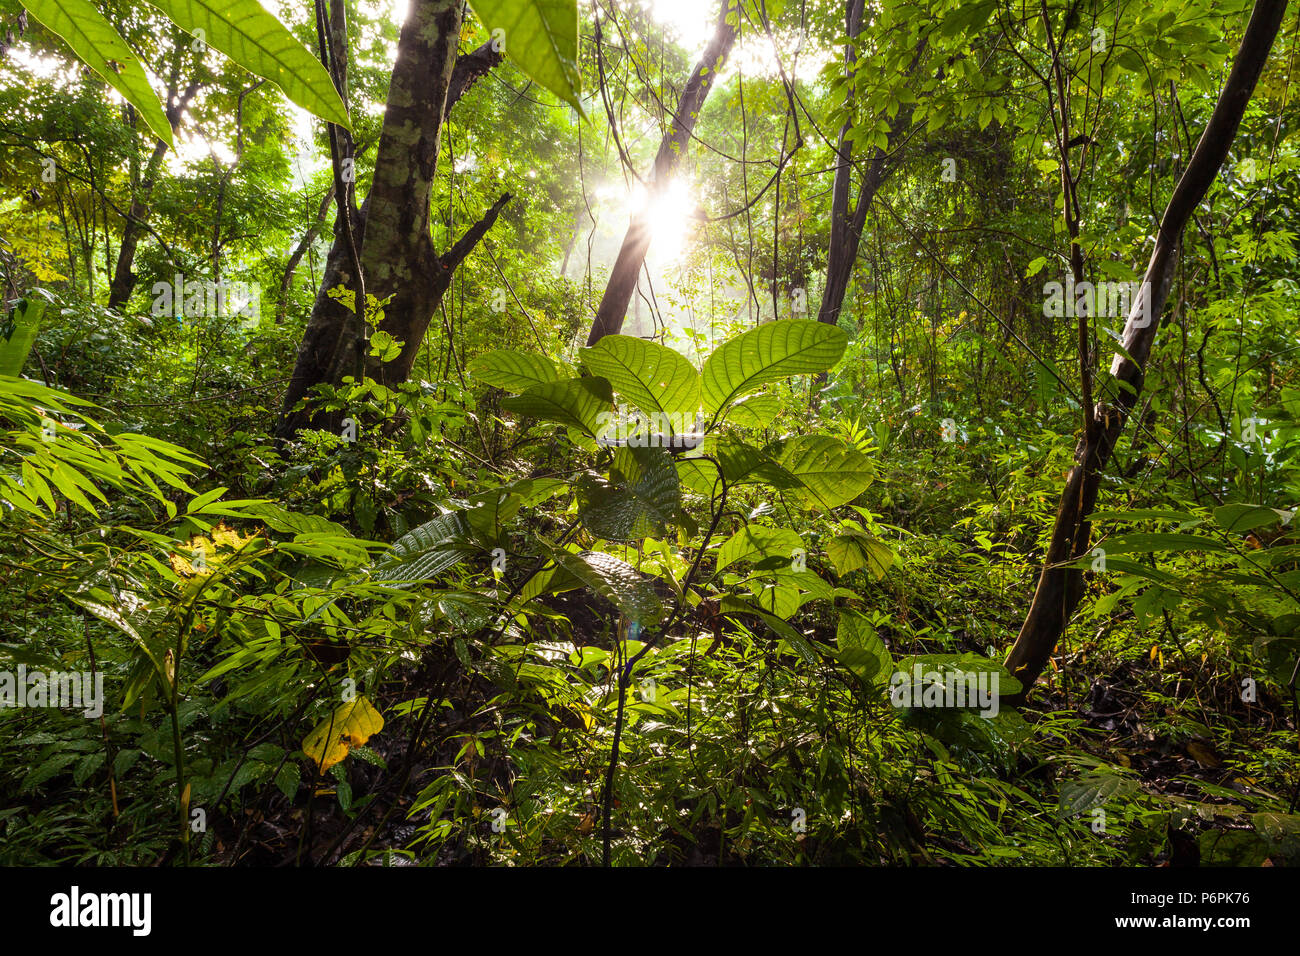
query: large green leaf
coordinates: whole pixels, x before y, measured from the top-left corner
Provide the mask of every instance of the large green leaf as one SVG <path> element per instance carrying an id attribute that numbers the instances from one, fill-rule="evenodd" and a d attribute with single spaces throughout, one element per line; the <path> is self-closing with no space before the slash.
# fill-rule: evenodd
<path id="1" fill-rule="evenodd" d="M 739 399 L 763 385 L 796 375 L 827 371 L 839 360 L 847 344 L 848 334 L 837 327 L 811 320 L 787 319 L 768 323 L 730 340 L 714 351 L 705 364 L 702 373 L 702 391 L 705 406 L 710 413 L 719 413 Z"/>
<path id="2" fill-rule="evenodd" d="M 596 536 L 609 540 L 637 540 L 660 533 L 674 521 L 680 502 L 680 490 L 678 474 L 671 455 L 662 447 L 622 448 L 616 453 L 608 481 L 598 476 L 588 476 L 578 483 L 579 512 L 586 527 Z"/>
<path id="3" fill-rule="evenodd" d="M 809 435 L 792 438 L 775 447 L 775 459 L 780 466 L 798 479 L 808 503 L 828 510 L 851 501 L 864 491 L 874 480 L 875 472 L 871 460 L 849 443 L 825 435 Z"/>
<path id="4" fill-rule="evenodd" d="M 350 128 L 347 112 L 330 76 L 317 58 L 256 0 L 149 0 L 183 29 L 224 54 L 244 69 L 277 85 L 290 100 L 322 119 Z"/>
<path id="5" fill-rule="evenodd" d="M 0 375 L 19 377 L 36 338 L 45 306 L 43 301 L 36 299 L 22 299 L 0 325 Z"/>
<path id="6" fill-rule="evenodd" d="M 521 395 L 502 400 L 502 408 L 521 416 L 556 422 L 578 429 L 594 438 L 600 425 L 602 413 L 610 412 L 612 407 L 612 390 L 606 378 L 577 378 L 546 383 L 528 388 Z"/>
<path id="7" fill-rule="evenodd" d="M 751 524 L 738 531 L 721 546 L 718 552 L 716 570 L 720 571 L 740 561 L 756 563 L 775 558 L 788 565 L 793 559 L 796 551 L 805 549 L 802 540 L 794 530 L 770 528 Z"/>
<path id="8" fill-rule="evenodd" d="M 851 614 L 841 614 L 836 637 L 838 652 L 836 657 L 868 687 L 888 684 L 893 668 L 891 655 L 874 629 L 866 620 Z"/>
<path id="9" fill-rule="evenodd" d="M 777 396 L 769 393 L 760 393 L 747 396 L 734 403 L 727 415 L 728 421 L 739 426 L 755 428 L 765 428 L 772 424 L 780 410 L 780 401 Z"/>
<path id="10" fill-rule="evenodd" d="M 854 529 L 847 529 L 827 543 L 827 553 L 839 574 L 844 575 L 865 567 L 873 579 L 880 580 L 893 562 L 893 552 L 882 541 L 866 532 Z"/>
<path id="11" fill-rule="evenodd" d="M 581 79 L 578 67 L 578 25 L 577 4 L 571 0 L 471 0 L 470 6 L 493 34 L 493 39 L 503 41 L 505 54 L 530 78 L 582 112 L 580 98 Z"/>
<path id="12" fill-rule="evenodd" d="M 486 384 L 518 393 L 533 387 L 558 380 L 558 373 L 553 362 L 544 355 L 501 348 L 477 357 L 465 366 L 468 373 Z"/>
<path id="13" fill-rule="evenodd" d="M 764 482 L 780 489 L 799 487 L 799 479 L 786 470 L 769 454 L 728 435 L 724 435 L 717 443 L 716 454 L 723 476 L 729 484 L 739 484 Z"/>
<path id="14" fill-rule="evenodd" d="M 576 554 L 552 548 L 550 555 L 561 569 L 577 578 L 594 591 L 611 602 L 627 617 L 640 623 L 644 629 L 658 623 L 663 613 L 662 604 L 651 582 L 630 565 L 608 554 L 588 551 Z"/>
<path id="15" fill-rule="evenodd" d="M 24 6 L 35 19 L 66 42 L 79 59 L 102 77 L 136 109 L 154 134 L 170 146 L 173 142 L 171 126 L 167 120 L 157 95 L 151 86 L 138 57 L 105 17 L 87 0 L 24 0 Z"/>
<path id="16" fill-rule="evenodd" d="M 581 350 L 581 361 L 595 375 L 605 377 L 623 398 L 648 414 L 669 416 L 667 424 L 675 434 L 689 431 L 698 410 L 700 390 L 699 375 L 689 361 L 678 352 L 661 344 L 623 335 L 610 335 L 601 338 L 595 347 Z M 673 420 L 680 415 L 690 421 L 678 428 Z"/>

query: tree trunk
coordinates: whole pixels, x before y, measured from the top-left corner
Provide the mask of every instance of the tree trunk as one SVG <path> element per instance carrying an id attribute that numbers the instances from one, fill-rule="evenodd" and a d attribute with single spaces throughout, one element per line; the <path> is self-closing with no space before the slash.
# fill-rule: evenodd
<path id="1" fill-rule="evenodd" d="M 132 203 L 123 227 L 123 232 L 109 292 L 108 308 L 115 310 L 123 309 L 132 294 L 137 278 L 133 271 L 134 257 L 150 211 L 151 194 L 168 147 L 160 139 L 155 145 L 138 187 L 133 190 Z M 175 93 L 174 85 L 169 91 L 166 114 L 174 132 L 178 130 L 181 116 L 201 85 L 192 82 L 174 105 L 170 102 Z"/>
<path id="2" fill-rule="evenodd" d="M 1007 669 L 1024 685 L 1021 694 L 1009 695 L 1012 703 L 1022 701 L 1046 665 L 1084 591 L 1083 569 L 1071 566 L 1089 552 L 1091 522 L 1102 473 L 1142 390 L 1145 366 L 1149 358 L 1175 272 L 1183 229 L 1215 178 L 1226 157 L 1277 34 L 1286 6 L 1286 0 L 1256 0 L 1236 59 L 1210 119 L 1163 213 L 1153 252 L 1125 327 L 1121 346 L 1127 354 L 1115 353 L 1110 374 L 1130 388 L 1118 388 L 1114 403 L 1097 402 L 1090 426 L 1076 448 L 1074 465 L 1067 478 L 1045 560 L 1031 607 L 1006 661 Z"/>
<path id="3" fill-rule="evenodd" d="M 713 35 L 684 89 L 675 114 L 662 141 L 654 163 L 645 209 L 650 209 L 667 188 L 687 149 L 701 110 L 737 38 L 739 29 L 739 11 L 735 0 L 721 0 L 719 12 Z M 633 216 L 614 265 L 587 341 L 589 347 L 606 335 L 617 334 L 621 329 L 652 239 L 649 219 L 643 212 Z"/>
<path id="4" fill-rule="evenodd" d="M 834 326 L 837 322 L 854 268 L 867 213 L 877 192 L 893 169 L 891 157 L 905 133 L 910 129 L 914 105 L 904 104 L 890 124 L 887 147 L 874 151 L 860 185 L 856 204 L 850 213 L 849 198 L 853 167 L 850 134 L 853 125 L 847 119 L 840 131 L 832 196 L 831 227 L 827 253 L 827 274 L 817 320 Z M 849 37 L 855 40 L 860 32 L 864 0 L 850 0 L 845 16 Z M 850 74 L 855 70 L 856 56 L 854 47 L 851 42 L 845 49 L 846 68 Z M 923 40 L 909 71 L 915 71 L 924 51 Z M 817 378 L 824 381 L 824 373 Z"/>
<path id="5" fill-rule="evenodd" d="M 365 338 L 361 320 L 348 306 L 328 295 L 336 287 L 354 288 L 354 267 L 336 215 L 335 237 L 286 395 L 278 437 L 287 438 L 308 422 L 308 416 L 293 407 L 320 383 L 339 384 L 345 376 L 355 375 L 359 360 L 365 361 L 368 375 L 391 385 L 407 378 L 430 320 L 450 282 L 451 271 L 473 247 L 462 239 L 445 256 L 436 255 L 430 235 L 430 205 L 440 146 L 440 134 L 448 106 L 477 78 L 501 60 L 479 50 L 457 60 L 456 51 L 461 32 L 463 5 L 457 0 L 412 0 L 399 39 L 377 151 L 372 187 L 361 209 L 352 214 L 351 224 L 368 295 L 387 302 L 380 328 L 404 343 L 399 356 L 383 366 L 357 353 Z M 504 201 L 470 231 L 476 242 L 493 222 Z"/>

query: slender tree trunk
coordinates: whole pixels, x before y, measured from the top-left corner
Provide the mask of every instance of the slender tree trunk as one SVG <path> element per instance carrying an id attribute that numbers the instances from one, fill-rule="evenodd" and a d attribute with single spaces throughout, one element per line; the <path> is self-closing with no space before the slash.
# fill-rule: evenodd
<path id="1" fill-rule="evenodd" d="M 335 185 L 331 183 L 321 202 L 316 215 L 307 231 L 289 256 L 281 281 L 275 317 L 276 325 L 282 324 L 287 310 L 288 298 L 296 268 L 319 235 L 327 216 L 329 208 L 335 197 Z"/>
<path id="2" fill-rule="evenodd" d="M 1023 684 L 1023 693 L 1012 696 L 1012 702 L 1022 700 L 1044 669 L 1084 591 L 1083 570 L 1072 565 L 1089 552 L 1092 513 L 1095 506 L 1102 472 L 1108 463 L 1128 417 L 1141 395 L 1145 371 L 1176 270 L 1183 229 L 1212 183 L 1226 157 L 1277 34 L 1287 4 L 1285 0 L 1256 0 L 1236 59 L 1210 119 L 1165 209 L 1139 295 L 1129 314 L 1122 339 L 1123 353 L 1115 353 L 1110 374 L 1128 387 L 1118 388 L 1113 403 L 1101 401 L 1094 408 L 1090 425 L 1076 448 L 1075 463 L 1067 479 L 1032 605 L 1006 661 L 1007 668 Z"/>
<path id="3" fill-rule="evenodd" d="M 832 194 L 831 228 L 827 253 L 827 275 L 817 319 L 821 322 L 836 325 L 855 265 L 866 217 L 876 194 L 893 169 L 892 155 L 911 126 L 914 105 L 904 104 L 890 124 L 887 147 L 876 149 L 870 159 L 858 191 L 856 204 L 850 213 L 849 200 L 853 169 L 851 133 L 852 123 L 846 120 L 840 131 L 837 147 L 837 158 Z M 855 40 L 860 32 L 864 0 L 850 0 L 845 16 L 849 37 Z M 846 68 L 850 74 L 856 69 L 856 52 L 851 42 L 845 49 Z M 923 40 L 909 70 L 914 73 L 924 53 Z"/>
<path id="4" fill-rule="evenodd" d="M 109 309 L 120 310 L 125 306 L 133 291 L 137 278 L 133 270 L 135 254 L 151 210 L 150 203 L 153 189 L 167 150 L 166 144 L 159 140 L 155 146 L 137 188 L 133 190 L 131 207 L 123 225 L 123 233 L 110 286 L 108 305 Z M 182 115 L 200 88 L 199 82 L 191 83 L 176 102 L 171 102 L 176 95 L 175 70 L 169 87 L 166 114 L 174 132 L 178 130 Z"/>
<path id="5" fill-rule="evenodd" d="M 737 0 L 721 0 L 719 12 L 713 35 L 685 87 L 655 160 L 645 210 L 651 209 L 668 187 L 686 151 L 700 113 L 718 74 L 727 60 L 739 33 L 739 13 Z M 644 211 L 633 216 L 614 265 L 586 344 L 593 345 L 606 335 L 620 333 L 652 238 L 649 218 Z"/>

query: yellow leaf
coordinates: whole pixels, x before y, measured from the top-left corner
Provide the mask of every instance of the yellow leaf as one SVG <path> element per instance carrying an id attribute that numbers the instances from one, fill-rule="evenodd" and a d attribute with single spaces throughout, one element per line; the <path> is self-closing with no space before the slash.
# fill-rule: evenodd
<path id="1" fill-rule="evenodd" d="M 346 758 L 351 748 L 364 745 L 372 735 L 378 733 L 384 727 L 384 719 L 367 699 L 361 695 L 339 706 L 330 717 L 323 721 L 303 740 L 303 751 L 317 763 L 321 773 L 325 773 L 334 765 Z"/>
<path id="2" fill-rule="evenodd" d="M 252 535 L 242 536 L 236 531 L 224 525 L 224 523 L 220 523 L 212 532 L 211 539 L 215 546 L 223 546 L 235 550 L 242 548 L 248 541 L 252 539 Z"/>

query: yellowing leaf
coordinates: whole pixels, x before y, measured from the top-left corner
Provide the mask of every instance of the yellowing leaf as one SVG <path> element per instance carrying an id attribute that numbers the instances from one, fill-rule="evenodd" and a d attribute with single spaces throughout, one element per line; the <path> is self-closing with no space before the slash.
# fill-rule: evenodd
<path id="1" fill-rule="evenodd" d="M 336 708 L 332 715 L 321 723 L 303 740 L 303 751 L 316 762 L 321 773 L 325 773 L 333 766 L 346 758 L 351 748 L 364 745 L 371 736 L 383 729 L 384 722 L 382 717 L 365 696 L 358 696 L 353 700 L 345 703 Z"/>
<path id="2" fill-rule="evenodd" d="M 253 535 L 242 536 L 236 531 L 228 527 L 223 523 L 219 523 L 212 532 L 211 539 L 214 545 L 219 547 L 223 546 L 233 550 L 237 550 L 244 546 L 251 539 Z"/>

